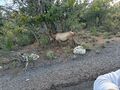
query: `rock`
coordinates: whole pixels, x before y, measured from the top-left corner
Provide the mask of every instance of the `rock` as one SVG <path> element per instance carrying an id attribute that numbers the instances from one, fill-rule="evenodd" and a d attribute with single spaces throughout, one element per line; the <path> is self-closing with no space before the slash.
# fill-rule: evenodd
<path id="1" fill-rule="evenodd" d="M 31 53 L 29 57 L 33 59 L 33 60 L 37 60 L 39 57 L 39 55 L 32 53 Z"/>
<path id="2" fill-rule="evenodd" d="M 0 70 L 3 69 L 2 65 L 1 67 L 0 65 Z"/>
<path id="3" fill-rule="evenodd" d="M 31 79 L 27 79 L 24 81 L 29 81 Z"/>
<path id="4" fill-rule="evenodd" d="M 86 48 L 85 50 L 82 46 L 78 46 L 74 48 L 73 53 L 76 54 L 85 54 L 86 52 Z"/>

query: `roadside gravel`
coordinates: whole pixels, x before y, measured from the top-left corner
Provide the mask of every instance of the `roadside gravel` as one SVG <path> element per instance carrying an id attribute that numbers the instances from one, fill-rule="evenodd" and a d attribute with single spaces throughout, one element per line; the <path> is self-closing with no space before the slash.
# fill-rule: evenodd
<path id="1" fill-rule="evenodd" d="M 102 48 L 100 48 L 96 54 L 96 50 L 91 51 L 84 55 L 79 55 L 75 57 L 74 59 L 72 55 L 67 62 L 54 63 L 53 65 L 45 65 L 38 68 L 32 69 L 30 69 L 26 72 L 22 72 L 19 74 L 13 77 L 12 75 L 6 74 L 4 76 L 0 76 L 0 90 L 92 90 L 92 86 L 93 82 L 98 75 L 103 74 L 109 72 L 113 70 L 116 70 L 120 68 L 120 42 L 117 42 L 113 41 L 107 45 L 106 44 L 104 49 Z"/>

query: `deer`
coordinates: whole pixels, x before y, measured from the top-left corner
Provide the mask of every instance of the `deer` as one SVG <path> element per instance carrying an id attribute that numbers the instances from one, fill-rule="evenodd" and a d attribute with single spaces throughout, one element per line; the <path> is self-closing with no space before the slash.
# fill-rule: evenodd
<path id="1" fill-rule="evenodd" d="M 74 40 L 73 39 L 74 35 L 75 37 L 75 32 L 71 31 L 67 31 L 69 32 L 57 33 L 56 34 L 55 33 L 54 38 L 59 44 L 63 42 L 70 41 L 70 43 L 74 44 L 73 43 Z"/>
<path id="2" fill-rule="evenodd" d="M 73 36 L 76 34 L 74 32 L 70 31 L 68 32 L 60 33 L 56 33 L 55 36 L 55 40 L 58 41 L 65 41 L 73 39 Z"/>

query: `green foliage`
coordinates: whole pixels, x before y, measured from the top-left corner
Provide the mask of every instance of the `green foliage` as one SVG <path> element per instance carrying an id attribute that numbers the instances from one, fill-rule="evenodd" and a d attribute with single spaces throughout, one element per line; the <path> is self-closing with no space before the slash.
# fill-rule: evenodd
<path id="1" fill-rule="evenodd" d="M 120 6 L 114 6 L 116 7 L 112 7 L 110 12 L 108 13 L 107 14 L 105 18 L 107 19 L 103 21 L 104 25 L 104 29 L 108 31 L 111 31 L 115 34 L 120 31 L 120 8 L 119 10 Z"/>
<path id="2" fill-rule="evenodd" d="M 4 24 L 4 25 L 1 30 L 1 31 L 3 35 L 0 36 L 0 48 L 10 50 L 17 46 L 21 46 L 30 44 L 32 41 L 33 40 L 28 30 L 23 26 L 21 26 L 21 27 L 10 21 L 8 22 L 7 20 Z"/>
<path id="3" fill-rule="evenodd" d="M 45 22 L 47 27 L 48 32 L 49 31 L 53 31 L 53 28 L 50 28 L 54 26 L 57 27 L 57 23 L 58 24 L 60 24 L 63 30 L 80 30 L 86 28 L 90 28 L 94 26 L 97 27 L 101 26 L 103 22 L 104 18 L 109 11 L 109 5 L 108 3 L 112 0 L 94 0 L 91 5 L 88 5 L 87 1 L 83 1 L 85 2 L 79 5 L 74 5 L 75 1 L 76 0 L 71 0 L 63 1 L 61 5 L 58 4 L 52 5 L 52 2 L 48 1 L 43 1 L 40 4 L 39 1 L 37 0 L 32 0 L 34 1 L 26 2 L 28 5 L 28 7 L 24 7 L 20 9 L 23 14 L 18 18 L 20 18 L 20 22 L 24 23 L 29 23 L 29 22 L 35 25 L 39 24 L 43 22 Z M 38 5 L 41 4 L 42 4 L 42 8 L 37 8 L 41 6 Z M 27 13 L 29 14 L 24 14 Z M 54 24 L 55 22 L 56 24 Z"/>
<path id="4" fill-rule="evenodd" d="M 48 45 L 49 43 L 49 37 L 45 35 L 40 35 L 40 39 L 39 39 L 41 44 L 44 45 Z"/>
<path id="5" fill-rule="evenodd" d="M 3 35 L 1 37 L 1 41 L 0 39 L 1 43 L 0 41 L 1 45 L 1 48 L 6 48 L 10 50 L 13 46 L 13 42 L 12 41 L 14 37 L 14 35 L 12 31 L 11 31 L 13 28 L 12 24 L 10 23 L 12 22 L 8 22 L 7 24 L 7 21 L 4 25 L 4 27 L 2 27 L 1 32 Z M 7 29 L 8 29 L 8 30 L 7 31 Z"/>
<path id="6" fill-rule="evenodd" d="M 47 51 L 46 55 L 47 59 L 53 60 L 54 58 L 55 60 L 55 53 L 53 51 L 49 50 L 50 51 Z"/>
<path id="7" fill-rule="evenodd" d="M 92 26 L 90 30 L 92 34 L 92 35 L 97 36 L 98 36 L 98 31 L 96 27 L 94 25 L 93 28 Z"/>
<path id="8" fill-rule="evenodd" d="M 91 50 L 93 47 L 92 43 L 82 43 L 83 48 L 87 50 Z"/>
<path id="9" fill-rule="evenodd" d="M 16 44 L 18 44 L 20 46 L 25 46 L 29 44 L 31 44 L 32 40 L 32 37 L 26 34 L 22 34 L 16 37 Z"/>
<path id="10" fill-rule="evenodd" d="M 3 24 L 2 12 L 1 10 L 3 9 L 0 7 L 0 27 L 4 25 Z"/>
<path id="11" fill-rule="evenodd" d="M 67 0 L 67 3 L 69 7 L 72 7 L 74 5 L 75 1 L 76 0 Z"/>
<path id="12" fill-rule="evenodd" d="M 120 28 L 120 6 L 113 7 L 111 8 L 109 4 L 109 2 L 112 0 L 95 0 L 90 4 L 87 3 L 87 0 L 83 1 L 85 2 L 78 5 L 74 5 L 75 1 L 76 0 L 68 0 L 64 1 L 60 4 L 53 4 L 53 1 L 49 0 L 41 0 L 41 2 L 38 1 L 40 0 L 14 0 L 14 4 L 15 3 L 19 4 L 19 11 L 11 11 L 6 9 L 6 15 L 4 16 L 3 17 L 0 10 L 0 48 L 6 49 L 4 48 L 6 48 L 10 50 L 15 47 L 18 46 L 22 46 L 27 45 L 33 42 L 34 40 L 35 39 L 44 45 L 48 45 L 49 43 L 49 37 L 44 35 L 45 34 L 41 35 L 40 32 L 50 32 L 56 31 L 56 33 L 61 27 L 62 31 L 75 30 L 80 31 L 78 30 L 86 29 L 91 31 L 92 35 L 97 35 L 98 33 L 99 32 L 104 30 L 107 31 L 111 31 L 115 33 L 119 32 Z M 60 24 L 60 28 L 59 27 Z"/>
<path id="13" fill-rule="evenodd" d="M 18 63 L 16 60 L 13 60 L 10 65 L 9 67 L 14 69 L 15 68 L 17 67 Z"/>
<path id="14" fill-rule="evenodd" d="M 108 32 L 104 32 L 103 34 L 105 39 L 110 39 L 111 37 L 110 33 Z"/>
<path id="15" fill-rule="evenodd" d="M 93 5 L 88 6 L 87 10 L 84 12 L 84 18 L 85 18 L 87 22 L 86 22 L 88 26 L 89 27 L 93 26 L 97 26 L 97 27 L 101 25 L 102 25 L 102 21 L 106 18 L 104 18 L 109 11 L 109 7 L 110 7 L 108 3 L 111 1 L 109 0 L 94 0 L 92 4 Z"/>

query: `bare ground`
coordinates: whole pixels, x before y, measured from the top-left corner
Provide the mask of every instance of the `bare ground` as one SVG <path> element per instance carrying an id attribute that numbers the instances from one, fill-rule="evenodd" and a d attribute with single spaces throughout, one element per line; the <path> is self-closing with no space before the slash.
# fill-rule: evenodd
<path id="1" fill-rule="evenodd" d="M 116 70 L 120 68 L 120 42 L 118 38 L 115 42 L 113 39 L 111 43 L 105 44 L 105 47 L 103 48 L 98 48 L 97 50 L 93 50 L 88 52 L 84 55 L 78 55 L 76 56 L 72 55 L 68 57 L 70 58 L 62 58 L 56 59 L 51 61 L 45 60 L 41 57 L 37 63 L 40 63 L 35 65 L 38 65 L 32 68 L 30 66 L 26 72 L 19 68 L 10 69 L 8 68 L 4 70 L 0 70 L 1 71 L 0 76 L 0 90 L 92 90 L 93 83 L 95 79 L 98 75 L 103 74 L 109 72 L 113 70 Z M 8 53 L 7 57 L 10 57 Z"/>

